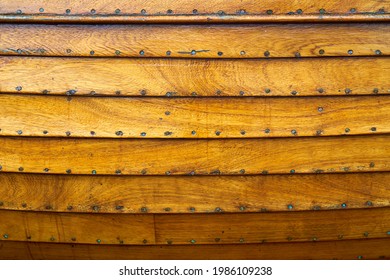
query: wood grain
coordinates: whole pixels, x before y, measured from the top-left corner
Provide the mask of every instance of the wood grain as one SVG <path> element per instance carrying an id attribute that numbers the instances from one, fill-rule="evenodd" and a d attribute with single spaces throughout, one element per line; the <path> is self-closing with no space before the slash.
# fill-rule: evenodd
<path id="1" fill-rule="evenodd" d="M 390 173 L 373 173 L 333 174 L 294 175 L 244 176 L 133 176 L 86 176 L 35 174 L 22 174 L 4 173 L 0 174 L 0 209 L 39 211 L 121 213 L 207 213 L 214 212 L 220 209 L 224 212 L 248 212 L 317 210 L 340 209 L 344 206 L 348 209 L 386 207 L 390 206 Z"/>
<path id="2" fill-rule="evenodd" d="M 2 56 L 0 60 L 0 92 L 7 92 L 29 94 L 72 95 L 148 96 L 292 96 L 292 92 L 296 91 L 299 96 L 386 94 L 390 94 L 390 59 L 386 57 L 375 58 L 313 58 L 309 59 L 233 60 L 229 59 L 217 60 L 164 59 L 74 58 L 54 58 Z"/>
<path id="3" fill-rule="evenodd" d="M 167 245 L 159 246 L 115 245 L 60 244 L 56 243 L 24 242 L 0 241 L 0 259 L 9 259 L 14 260 L 18 259 L 57 260 L 76 260 L 80 259 L 93 260 L 137 260 L 153 260 L 157 259 L 166 260 L 246 260 L 258 259 L 271 260 L 289 259 L 293 260 L 312 259 L 328 260 L 339 259 L 351 260 L 362 259 L 390 259 L 390 238 L 384 239 L 377 239 L 312 242 L 279 243 L 216 245 L 183 245 L 171 246 Z"/>
<path id="4" fill-rule="evenodd" d="M 95 137 L 117 138 L 117 131 L 125 132 L 121 138 L 227 138 L 316 136 L 323 135 L 329 136 L 346 134 L 346 126 L 350 129 L 349 135 L 381 133 L 390 133 L 390 96 L 345 97 L 287 98 L 219 98 L 215 99 L 197 98 L 193 99 L 119 98 L 70 98 L 55 96 L 30 96 L 0 95 L 1 108 L 0 119 L 0 136 L 27 136 L 68 137 L 65 132 L 70 131 L 72 137 Z M 296 130 L 298 134 L 292 134 L 291 130 Z M 220 136 L 215 132 L 220 131 Z"/>
<path id="5" fill-rule="evenodd" d="M 217 22 L 262 21 L 276 20 L 281 21 L 294 21 L 310 20 L 314 21 L 339 20 L 371 20 L 388 19 L 389 1 L 371 0 L 372 1 L 354 0 L 346 2 L 319 0 L 292 1 L 274 0 L 262 1 L 258 0 L 230 1 L 217 0 L 202 2 L 193 0 L 175 1 L 171 0 L 163 1 L 149 1 L 137 0 L 129 2 L 125 0 L 109 1 L 96 0 L 92 1 L 68 1 L 64 0 L 56 1 L 41 0 L 32 2 L 27 2 L 19 0 L 3 0 L 0 9 L 0 19 L 11 21 L 16 21 L 73 22 L 140 22 L 172 22 L 176 21 L 187 22 Z"/>
<path id="6" fill-rule="evenodd" d="M 336 210 L 318 212 L 312 211 L 270 213 L 212 214 L 176 214 L 172 215 L 160 214 L 82 214 L 16 211 L 0 210 L 0 221 L 2 225 L 2 231 L 1 240 L 46 242 L 98 244 L 147 244 L 151 245 L 156 244 L 222 244 L 276 242 L 319 241 L 351 239 L 384 238 L 390 236 L 387 234 L 390 224 L 390 208 L 378 208 L 374 209 Z"/>
<path id="7" fill-rule="evenodd" d="M 72 139 L 4 137 L 0 138 L 0 163 L 2 171 L 11 172 L 50 173 L 67 173 L 70 169 L 73 174 L 152 175 L 208 175 L 286 173 L 321 173 L 373 171 L 389 171 L 390 141 L 390 136 L 386 135 L 367 136 L 291 138 L 287 139 L 223 139 L 205 140 L 145 139 L 141 140 L 119 139 Z"/>
<path id="8" fill-rule="evenodd" d="M 5 55 L 67 56 L 92 56 L 99 57 L 108 56 L 137 57 L 175 57 L 198 58 L 257 58 L 290 57 L 347 56 L 361 56 L 388 55 L 390 51 L 390 25 L 386 24 L 328 24 L 244 25 L 76 25 L 28 25 L 20 24 L 16 25 L 2 24 L 0 28 L 1 39 L 0 44 L 0 54 Z"/>

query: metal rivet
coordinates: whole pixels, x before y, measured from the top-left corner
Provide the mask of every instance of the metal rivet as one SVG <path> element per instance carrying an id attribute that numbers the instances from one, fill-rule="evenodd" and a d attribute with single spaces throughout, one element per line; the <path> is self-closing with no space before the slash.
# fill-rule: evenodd
<path id="1" fill-rule="evenodd" d="M 268 171 L 267 170 L 263 170 L 262 173 L 263 175 L 267 175 L 268 173 Z"/>
<path id="2" fill-rule="evenodd" d="M 196 134 L 196 131 L 192 131 L 191 134 L 194 135 Z"/>
<path id="3" fill-rule="evenodd" d="M 167 244 L 170 245 L 172 245 L 173 241 L 169 240 L 167 240 Z"/>
<path id="4" fill-rule="evenodd" d="M 49 210 L 53 209 L 52 206 L 48 205 L 44 208 L 47 210 Z"/>
<path id="5" fill-rule="evenodd" d="M 299 9 L 295 12 L 298 14 L 302 14 L 303 13 L 302 9 Z"/>
<path id="6" fill-rule="evenodd" d="M 367 232 L 365 232 L 362 234 L 366 237 L 370 236 L 369 235 L 369 233 Z"/>
<path id="7" fill-rule="evenodd" d="M 223 54 L 223 52 L 218 52 L 218 56 L 222 56 Z"/>
<path id="8" fill-rule="evenodd" d="M 196 53 L 195 49 L 194 51 L 193 49 L 191 52 L 191 55 L 195 55 Z"/>
<path id="9" fill-rule="evenodd" d="M 24 208 L 28 207 L 27 206 L 27 204 L 25 203 L 23 203 L 20 205 Z"/>
<path id="10" fill-rule="evenodd" d="M 102 242 L 100 241 L 102 240 L 98 239 L 95 241 L 99 244 Z"/>
<path id="11" fill-rule="evenodd" d="M 288 236 L 287 239 L 288 241 L 292 241 L 294 239 L 292 237 Z"/>
<path id="12" fill-rule="evenodd" d="M 272 10 L 268 10 L 265 12 L 269 15 L 272 15 L 273 13 L 273 11 Z"/>
<path id="13" fill-rule="evenodd" d="M 245 211 L 246 209 L 246 207 L 245 206 L 241 206 L 239 207 L 240 211 Z"/>
<path id="14" fill-rule="evenodd" d="M 148 242 L 145 238 L 143 241 L 144 245 L 145 244 Z"/>
<path id="15" fill-rule="evenodd" d="M 90 172 L 94 175 L 98 173 L 97 172 L 96 170 L 92 170 L 92 172 Z"/>
<path id="16" fill-rule="evenodd" d="M 366 204 L 368 206 L 373 206 L 373 203 L 371 201 L 367 201 Z"/>
<path id="17" fill-rule="evenodd" d="M 348 54 L 351 55 L 353 54 L 353 50 L 348 50 Z"/>
<path id="18" fill-rule="evenodd" d="M 219 242 L 220 240 L 220 238 L 215 238 L 215 242 Z"/>
<path id="19" fill-rule="evenodd" d="M 22 167 L 20 167 L 17 169 L 21 172 L 25 171 L 24 170 L 24 168 Z"/>
<path id="20" fill-rule="evenodd" d="M 21 86 L 17 86 L 15 89 L 18 91 L 21 91 L 22 89 L 22 87 Z"/>
<path id="21" fill-rule="evenodd" d="M 390 231 L 386 231 L 388 232 L 385 234 L 390 235 Z"/>
<path id="22" fill-rule="evenodd" d="M 378 88 L 374 88 L 373 91 L 374 94 L 378 94 L 379 92 Z"/>
<path id="23" fill-rule="evenodd" d="M 295 171 L 296 170 L 292 169 L 291 168 L 290 173 L 295 173 Z"/>
<path id="24" fill-rule="evenodd" d="M 118 50 L 116 50 L 115 53 L 116 55 L 120 55 L 122 53 Z"/>
<path id="25" fill-rule="evenodd" d="M 94 55 L 95 53 L 92 49 L 90 52 L 90 55 Z"/>
<path id="26" fill-rule="evenodd" d="M 51 236 L 50 241 L 55 241 L 55 239 L 56 238 L 52 237 Z"/>
<path id="27" fill-rule="evenodd" d="M 70 9 L 66 9 L 65 13 L 66 11 L 66 14 L 70 14 L 71 12 L 71 10 Z"/>
<path id="28" fill-rule="evenodd" d="M 195 175 L 195 171 L 191 171 L 188 175 L 193 176 Z"/>
<path id="29" fill-rule="evenodd" d="M 171 97 L 172 95 L 172 93 L 171 92 L 167 92 L 165 95 L 168 97 Z"/>
<path id="30" fill-rule="evenodd" d="M 198 10 L 197 9 L 193 9 L 192 13 L 195 14 L 199 13 L 198 12 Z"/>
<path id="31" fill-rule="evenodd" d="M 292 210 L 293 209 L 293 205 L 291 204 L 290 204 L 287 206 L 288 210 Z"/>
<path id="32" fill-rule="evenodd" d="M 94 136 L 96 135 L 95 131 L 90 131 L 90 133 L 93 137 Z"/>
<path id="33" fill-rule="evenodd" d="M 142 132 L 139 134 L 143 137 L 147 136 L 146 135 L 146 132 Z"/>
<path id="34" fill-rule="evenodd" d="M 4 204 L 1 200 L 0 202 L 0 206 L 3 206 Z"/>
<path id="35" fill-rule="evenodd" d="M 93 14 L 97 13 L 96 12 L 96 10 L 95 9 L 91 9 L 90 13 L 91 12 Z"/>
<path id="36" fill-rule="evenodd" d="M 165 115 L 169 116 L 167 115 L 170 115 L 170 111 L 166 111 L 165 114 Z"/>
<path id="37" fill-rule="evenodd" d="M 317 237 L 313 237 L 312 240 L 313 241 L 317 241 L 318 240 Z"/>
<path id="38" fill-rule="evenodd" d="M 326 52 L 322 49 L 320 49 L 319 52 L 320 55 L 322 55 Z"/>
<path id="39" fill-rule="evenodd" d="M 69 137 L 71 134 L 70 130 L 69 132 L 68 130 L 65 134 L 67 134 L 65 135 Z"/>
<path id="40" fill-rule="evenodd" d="M 39 12 L 43 13 L 44 12 L 44 8 L 40 8 L 39 11 Z"/>
<path id="41" fill-rule="evenodd" d="M 270 132 L 270 129 L 268 127 L 267 130 L 266 128 L 264 132 L 267 134 L 271 133 Z"/>
<path id="42" fill-rule="evenodd" d="M 291 130 L 291 133 L 294 135 L 298 134 L 297 133 L 297 131 L 295 130 Z"/>
<path id="43" fill-rule="evenodd" d="M 241 243 L 245 242 L 244 238 L 240 238 L 239 242 Z"/>
<path id="44" fill-rule="evenodd" d="M 19 14 L 22 14 L 22 9 L 21 11 L 20 9 L 16 11 L 18 15 Z"/>
<path id="45" fill-rule="evenodd" d="M 377 130 L 376 127 L 372 127 L 369 129 L 373 132 L 375 132 Z"/>
<path id="46" fill-rule="evenodd" d="M 338 239 L 343 239 L 344 236 L 342 235 L 338 235 Z"/>
<path id="47" fill-rule="evenodd" d="M 384 14 L 385 12 L 386 11 L 382 8 L 381 7 L 378 11 L 379 14 Z"/>
<path id="48" fill-rule="evenodd" d="M 66 95 L 72 95 L 76 94 L 77 91 L 73 89 L 71 90 L 66 91 Z"/>
<path id="49" fill-rule="evenodd" d="M 49 91 L 45 89 L 45 90 L 42 91 L 43 94 L 48 94 L 49 92 Z"/>
<path id="50" fill-rule="evenodd" d="M 295 96 L 295 94 L 296 96 L 298 92 L 294 90 L 294 91 L 291 92 L 291 94 Z"/>
<path id="51" fill-rule="evenodd" d="M 171 55 L 171 51 L 166 51 L 166 55 L 169 56 Z"/>
<path id="52" fill-rule="evenodd" d="M 91 95 L 95 95 L 97 93 L 95 91 L 91 91 L 90 94 Z"/>
<path id="53" fill-rule="evenodd" d="M 322 88 L 320 88 L 316 90 L 320 93 L 324 93 L 324 89 Z"/>
<path id="54" fill-rule="evenodd" d="M 215 208 L 215 212 L 222 212 L 222 209 L 220 207 L 216 207 L 218 208 Z"/>
<path id="55" fill-rule="evenodd" d="M 2 170 L 2 166 L 0 164 L 0 172 Z"/>
<path id="56" fill-rule="evenodd" d="M 114 133 L 118 136 L 123 136 L 123 132 L 121 131 L 117 131 Z"/>
<path id="57" fill-rule="evenodd" d="M 347 206 L 347 204 L 346 203 L 342 203 L 341 206 L 342 208 L 346 208 Z"/>
<path id="58" fill-rule="evenodd" d="M 168 11 L 167 9 L 167 14 L 172 14 L 173 12 L 170 8 Z"/>
<path id="59" fill-rule="evenodd" d="M 195 208 L 194 207 L 190 207 L 189 210 L 191 212 L 195 212 Z"/>
<path id="60" fill-rule="evenodd" d="M 169 212 L 171 211 L 171 208 L 167 207 L 168 208 L 164 208 L 164 211 Z"/>
<path id="61" fill-rule="evenodd" d="M 22 135 L 23 133 L 23 131 L 21 130 L 17 130 L 19 131 L 16 131 L 18 135 Z"/>
<path id="62" fill-rule="evenodd" d="M 351 93 L 351 89 L 347 88 L 346 87 L 345 92 L 346 94 L 350 94 Z"/>
<path id="63" fill-rule="evenodd" d="M 146 171 L 148 170 L 144 169 L 142 171 L 141 169 L 141 174 L 144 175 L 148 172 Z"/>
<path id="64" fill-rule="evenodd" d="M 77 240 L 75 239 L 77 238 L 73 237 L 72 236 L 71 241 L 75 242 Z"/>
<path id="65" fill-rule="evenodd" d="M 240 172 L 241 174 L 245 174 L 245 169 L 241 169 Z"/>
<path id="66" fill-rule="evenodd" d="M 99 211 L 99 206 L 95 205 L 93 207 L 92 205 L 92 210 L 95 211 Z"/>
<path id="67" fill-rule="evenodd" d="M 144 55 L 145 54 L 144 50 L 142 50 L 138 53 L 141 55 Z"/>
<path id="68" fill-rule="evenodd" d="M 268 50 L 264 52 L 264 56 L 267 57 L 271 56 L 270 55 L 270 52 Z"/>
<path id="69" fill-rule="evenodd" d="M 23 53 L 22 52 L 22 50 L 21 49 L 17 49 L 16 53 L 17 52 L 19 54 Z"/>
<path id="70" fill-rule="evenodd" d="M 193 244 L 197 243 L 196 242 L 196 240 L 193 239 L 189 241 L 192 243 Z"/>
<path id="71" fill-rule="evenodd" d="M 8 234 L 4 234 L 3 237 L 6 239 L 8 239 L 9 235 L 8 237 Z"/>
<path id="72" fill-rule="evenodd" d="M 118 14 L 122 11 L 120 9 L 116 9 L 115 12 L 117 14 Z"/>
<path id="73" fill-rule="evenodd" d="M 171 175 L 171 172 L 170 171 L 166 171 L 165 174 L 166 175 Z"/>
<path id="74" fill-rule="evenodd" d="M 241 55 L 245 55 L 247 53 L 245 51 L 241 51 L 240 54 Z"/>
<path id="75" fill-rule="evenodd" d="M 146 10 L 144 9 L 142 9 L 141 12 L 141 14 L 146 14 Z"/>
<path id="76" fill-rule="evenodd" d="M 318 107 L 318 112 L 323 112 L 323 107 Z"/>
<path id="77" fill-rule="evenodd" d="M 261 208 L 261 210 L 259 211 L 263 212 L 267 212 L 267 208 Z"/>
<path id="78" fill-rule="evenodd" d="M 120 95 L 121 93 L 122 92 L 118 90 L 114 93 L 117 95 Z"/>
<path id="79" fill-rule="evenodd" d="M 221 133 L 220 131 L 216 131 L 215 133 L 218 137 Z"/>
<path id="80" fill-rule="evenodd" d="M 265 93 L 270 93 L 272 91 L 268 88 L 266 88 L 265 91 Z"/>
<path id="81" fill-rule="evenodd" d="M 245 135 L 246 133 L 247 132 L 243 130 L 241 131 L 240 132 L 241 135 Z"/>
<path id="82" fill-rule="evenodd" d="M 294 55 L 296 56 L 294 57 L 300 58 L 298 57 L 302 57 L 301 56 L 300 52 L 296 52 Z"/>
<path id="83" fill-rule="evenodd" d="M 221 10 L 217 12 L 218 16 L 219 14 L 220 16 L 225 15 L 225 12 Z"/>
<path id="84" fill-rule="evenodd" d="M 375 163 L 374 162 L 370 162 L 369 166 L 372 168 L 375 167 Z"/>
<path id="85" fill-rule="evenodd" d="M 381 55 L 383 53 L 379 50 L 375 50 L 375 54 L 377 55 Z"/>
<path id="86" fill-rule="evenodd" d="M 140 211 L 144 213 L 145 213 L 149 210 L 145 207 L 141 207 Z"/>
<path id="87" fill-rule="evenodd" d="M 73 206 L 69 205 L 67 208 L 68 212 L 69 211 L 73 210 Z"/>
<path id="88" fill-rule="evenodd" d="M 349 128 L 345 128 L 345 132 L 348 133 L 350 132 L 350 129 Z"/>
<path id="89" fill-rule="evenodd" d="M 351 13 L 355 13 L 356 12 L 356 8 L 351 8 L 350 11 Z"/>
<path id="90" fill-rule="evenodd" d="M 119 175 L 120 174 L 122 173 L 121 170 L 117 169 L 115 172 L 115 174 Z"/>
<path id="91" fill-rule="evenodd" d="M 323 130 L 317 130 L 316 133 L 316 135 L 322 135 L 323 134 Z"/>
<path id="92" fill-rule="evenodd" d="M 44 171 L 45 172 L 49 172 L 49 168 L 45 168 Z"/>
<path id="93" fill-rule="evenodd" d="M 315 206 L 313 206 L 313 210 L 317 210 L 315 211 L 321 210 L 321 207 L 317 205 Z"/>
<path id="94" fill-rule="evenodd" d="M 216 93 L 218 95 L 219 95 L 223 92 L 221 90 L 217 90 Z"/>
<path id="95" fill-rule="evenodd" d="M 142 95 L 146 95 L 146 90 L 141 90 L 140 93 Z"/>
<path id="96" fill-rule="evenodd" d="M 325 9 L 321 8 L 319 11 L 320 14 L 325 14 L 326 13 Z"/>
<path id="97" fill-rule="evenodd" d="M 359 259 L 363 259 L 363 257 L 361 256 L 356 257 Z"/>
<path id="98" fill-rule="evenodd" d="M 173 132 L 168 131 L 164 132 L 164 134 L 165 136 L 169 136 L 173 134 Z"/>

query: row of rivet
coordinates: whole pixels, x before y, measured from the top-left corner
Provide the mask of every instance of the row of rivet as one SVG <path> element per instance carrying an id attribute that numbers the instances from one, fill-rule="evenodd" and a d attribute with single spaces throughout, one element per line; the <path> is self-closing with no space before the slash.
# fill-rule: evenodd
<path id="1" fill-rule="evenodd" d="M 301 9 L 297 9 L 295 12 L 291 11 L 284 13 L 287 15 L 301 15 L 305 12 Z M 235 14 L 240 15 L 247 15 L 251 14 L 244 9 L 238 9 Z M 234 14 L 229 14 L 221 10 L 217 11 L 219 12 L 211 13 L 205 13 L 208 15 L 212 14 L 216 14 L 221 16 L 228 15 L 232 15 Z M 323 8 L 318 9 L 318 13 L 322 15 L 325 14 L 330 14 L 332 13 L 327 11 Z M 373 12 L 369 12 L 371 13 L 384 14 L 385 12 L 386 14 L 385 9 L 381 8 L 377 10 L 379 11 Z M 348 12 L 353 14 L 358 12 L 356 8 L 350 8 L 346 13 Z M 269 15 L 273 15 L 274 11 L 270 9 L 264 11 L 265 14 Z M 169 15 L 174 14 L 174 11 L 172 9 L 168 9 L 165 13 Z M 145 9 L 141 9 L 140 13 L 139 14 L 143 15 L 147 15 L 147 11 Z M 197 9 L 193 9 L 191 14 L 198 15 L 199 11 Z M 123 12 L 119 9 L 115 9 L 114 14 L 120 14 Z M 66 9 L 64 13 L 68 15 L 71 14 L 71 9 Z M 89 12 L 94 15 L 97 13 L 96 9 L 91 9 Z M 19 9 L 15 12 L 18 14 L 23 14 L 23 10 Z M 42 7 L 38 10 L 40 13 L 44 13 L 45 9 Z M 162 13 L 158 13 L 155 15 L 159 15 Z M 255 15 L 259 15 L 259 13 L 255 13 Z M 283 13 L 279 13 L 276 15 L 280 15 Z M 187 14 L 185 13 L 180 13 L 180 15 L 183 14 Z M 335 14 L 340 14 L 339 12 Z M 364 13 L 368 13 L 366 12 L 361 12 Z M 312 14 L 312 12 L 309 13 Z"/>
<path id="2" fill-rule="evenodd" d="M 317 130 L 314 134 L 319 136 L 325 134 L 324 130 Z M 122 131 L 116 131 L 114 134 L 119 137 L 120 137 L 124 136 L 124 132 Z M 165 136 L 169 136 L 173 135 L 173 132 L 169 131 L 166 131 L 162 134 Z M 298 131 L 294 129 L 290 131 L 292 135 L 296 136 L 297 134 L 298 136 Z M 223 132 L 219 130 L 217 130 L 214 132 L 216 136 L 220 136 Z M 369 130 L 372 132 L 377 132 L 377 128 L 372 126 Z M 240 129 L 239 134 L 243 135 L 247 135 L 247 133 L 245 130 L 241 130 Z M 351 128 L 345 128 L 344 131 L 347 134 L 351 132 Z M 268 128 L 264 130 L 264 133 L 269 134 L 271 133 L 271 130 Z M 18 130 L 17 129 L 16 134 L 20 135 L 24 134 L 22 130 Z M 92 136 L 96 136 L 98 134 L 94 131 L 90 131 L 90 135 Z M 69 131 L 66 131 L 65 135 L 69 137 L 73 134 Z M 146 132 L 142 132 L 141 131 L 140 136 L 144 137 L 148 134 Z M 196 135 L 197 131 L 193 130 L 189 133 L 192 135 Z M 45 130 L 41 132 L 45 135 L 49 134 L 50 133 L 46 130 Z M 2 129 L 0 129 L 1 133 Z"/>
<path id="3" fill-rule="evenodd" d="M 77 92 L 77 90 L 71 89 L 72 90 L 67 90 L 63 93 L 68 96 L 75 95 Z M 352 93 L 354 91 L 350 88 L 346 88 L 342 90 L 338 90 L 338 92 L 344 91 L 345 94 L 348 95 Z M 170 92 L 166 92 L 165 96 L 170 97 L 177 95 L 177 92 L 171 91 Z M 324 88 L 316 88 L 315 92 L 322 94 L 326 92 Z M 16 86 L 14 91 L 20 92 L 23 90 L 23 86 Z M 293 90 L 289 92 L 291 95 L 296 96 L 300 93 L 296 90 Z M 269 94 L 273 91 L 269 88 L 264 88 L 264 93 Z M 139 91 L 140 95 L 144 96 L 148 93 L 147 92 L 146 90 L 141 90 Z M 378 94 L 380 89 L 376 88 L 375 87 L 372 91 L 373 94 Z M 240 90 L 237 95 L 243 96 L 246 94 L 245 91 Z M 215 93 L 216 95 L 220 95 L 224 93 L 220 90 L 216 90 Z M 50 91 L 46 89 L 41 92 L 44 94 L 48 94 L 51 92 Z M 117 95 L 121 95 L 122 93 L 119 89 L 114 92 Z M 98 93 L 95 91 L 90 91 L 90 95 L 95 95 Z M 191 92 L 191 96 L 198 96 L 198 93 L 194 92 Z M 71 101 L 71 99 L 68 100 Z M 390 93 L 390 88 L 389 91 Z"/>

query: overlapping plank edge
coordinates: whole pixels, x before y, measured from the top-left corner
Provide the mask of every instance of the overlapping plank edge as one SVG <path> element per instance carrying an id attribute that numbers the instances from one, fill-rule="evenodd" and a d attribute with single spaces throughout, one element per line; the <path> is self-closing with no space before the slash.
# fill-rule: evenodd
<path id="1" fill-rule="evenodd" d="M 375 209 L 364 209 L 323 211 L 319 216 L 317 211 L 266 213 L 226 214 L 177 214 L 173 215 L 155 214 L 103 214 L 31 212 L 0 210 L 1 234 L 1 240 L 95 244 L 150 244 L 224 244 L 245 243 L 316 241 L 322 241 L 376 238 L 390 238 L 390 208 L 377 208 Z M 58 223 L 62 224 L 60 229 Z"/>
<path id="2" fill-rule="evenodd" d="M 315 242 L 276 243 L 246 244 L 202 245 L 179 245 L 175 246 L 163 245 L 158 246 L 124 245 L 104 245 L 53 243 L 34 242 L 0 241 L 0 259 L 50 259 L 57 260 L 90 259 L 115 260 L 156 259 L 175 260 L 179 259 L 196 260 L 214 259 L 221 260 L 234 260 L 241 259 L 245 260 L 256 259 L 263 259 L 267 260 L 274 259 L 344 259 L 348 260 L 361 259 L 390 259 L 390 238 L 385 239 L 347 240 Z"/>
<path id="3" fill-rule="evenodd" d="M 81 138 L 77 139 L 57 138 L 0 137 L 0 160 L 1 170 L 7 172 L 95 174 L 110 175 L 227 175 L 234 174 L 238 175 L 247 174 L 312 173 L 359 172 L 390 171 L 390 135 L 372 135 L 370 136 L 325 137 L 278 138 L 266 139 L 208 139 L 201 140 L 189 139 L 144 139 L 140 141 L 136 139 L 95 139 Z"/>
<path id="4" fill-rule="evenodd" d="M 214 98 L 210 99 L 204 98 L 189 99 L 185 98 L 161 99 L 144 97 L 134 98 L 91 98 L 50 96 L 4 95 L 0 96 L 2 107 L 0 115 L 0 136 L 88 137 L 123 138 L 226 138 L 321 136 L 390 133 L 390 96 L 339 97 L 285 98 Z"/>
<path id="5" fill-rule="evenodd" d="M 390 59 L 386 57 L 360 58 L 258 59 L 233 60 L 229 59 L 217 60 L 193 59 L 140 59 L 106 58 L 97 59 L 91 58 L 51 58 L 12 56 L 0 56 L 0 93 L 8 93 L 62 95 L 80 95 L 137 96 L 192 96 L 309 96 L 342 95 L 390 94 Z"/>
<path id="6" fill-rule="evenodd" d="M 138 0 L 129 2 L 124 0 L 114 1 L 103 1 L 99 0 L 84 2 L 86 1 L 51 1 L 43 0 L 30 3 L 19 0 L 3 0 L 0 9 L 0 21 L 19 22 L 19 21 L 30 22 L 103 22 L 107 23 L 124 22 L 252 22 L 279 21 L 283 22 L 294 21 L 370 21 L 389 20 L 390 1 L 371 0 L 371 1 L 358 0 L 343 2 L 321 0 L 291 1 L 287 2 L 282 0 L 264 1 L 228 1 L 218 0 L 203 2 L 193 0 L 179 1 L 144 1 Z"/>
<path id="7" fill-rule="evenodd" d="M 0 54 L 5 55 L 64 56 L 125 57 L 158 57 L 215 58 L 254 58 L 340 56 L 371 56 L 390 55 L 390 24 L 350 24 L 289 24 L 279 25 L 275 24 L 241 25 L 96 25 L 44 25 L 6 24 L 0 25 Z"/>
<path id="8" fill-rule="evenodd" d="M 0 173 L 0 209 L 36 211 L 116 213 L 203 213 L 220 212 L 229 213 L 238 212 L 242 213 L 251 212 L 287 211 L 345 209 L 386 207 L 390 206 L 390 173 L 375 172 L 371 173 L 294 175 L 244 176 L 148 176 L 144 177 L 134 176 L 82 176 L 64 175 Z"/>

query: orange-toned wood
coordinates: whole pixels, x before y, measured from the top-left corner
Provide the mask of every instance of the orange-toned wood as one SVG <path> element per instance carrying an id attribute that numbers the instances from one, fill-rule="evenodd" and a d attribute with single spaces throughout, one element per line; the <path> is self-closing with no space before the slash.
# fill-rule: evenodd
<path id="1" fill-rule="evenodd" d="M 349 240 L 337 241 L 313 242 L 278 243 L 219 245 L 181 245 L 173 246 L 165 245 L 161 246 L 103 245 L 71 244 L 61 244 L 30 242 L 20 242 L 0 241 L 0 259 L 36 259 L 40 260 L 51 259 L 55 260 L 92 259 L 104 259 L 116 260 L 120 259 L 127 260 L 138 259 L 142 260 L 146 259 L 177 260 L 185 259 L 190 260 L 207 260 L 211 259 L 220 260 L 235 260 L 240 259 L 244 260 L 259 259 L 263 259 L 267 260 L 274 259 L 345 259 L 349 260 L 360 259 L 390 259 L 390 238 L 384 239 Z"/>
<path id="2" fill-rule="evenodd" d="M 97 206 L 100 213 L 193 213 L 204 213 L 213 212 L 220 208 L 223 212 L 297 211 L 315 209 L 320 210 L 348 208 L 373 208 L 390 206 L 390 173 L 373 173 L 333 174 L 294 175 L 244 176 L 148 176 L 144 177 L 134 176 L 82 176 L 38 174 L 22 174 L 4 173 L 0 174 L 0 209 L 43 211 L 78 212 L 96 212 L 93 207 Z"/>
<path id="3" fill-rule="evenodd" d="M 156 242 L 160 244 L 203 244 L 236 243 L 281 242 L 306 241 L 318 241 L 348 239 L 379 238 L 389 237 L 390 217 L 390 208 L 379 208 L 375 209 L 319 211 L 310 211 L 290 213 L 283 212 L 279 213 L 256 213 L 234 214 L 199 214 L 155 215 Z"/>
<path id="4" fill-rule="evenodd" d="M 123 59 L 111 58 L 107 59 L 77 58 L 8 57 L 3 55 L 0 59 L 0 92 L 7 92 L 29 94 L 37 94 L 137 96 L 291 96 L 294 91 L 300 96 L 383 94 L 390 94 L 390 59 L 386 57 L 370 58 L 313 58 L 309 59 L 233 60 L 228 59 L 218 60 L 156 59 Z"/>
<path id="5" fill-rule="evenodd" d="M 103 244 L 140 244 L 155 243 L 154 219 L 153 215 L 131 215 L 85 214 L 50 213 L 12 211 L 0 210 L 1 233 L 0 240 L 52 242 Z"/>
<path id="6" fill-rule="evenodd" d="M 13 25 L 5 24 L 0 26 L 1 39 L 0 44 L 0 54 L 5 55 L 69 56 L 92 56 L 96 57 L 109 56 L 136 57 L 174 57 L 197 58 L 259 58 L 286 57 L 355 56 L 389 55 L 390 51 L 390 24 L 314 24 L 258 25 L 90 25 Z"/>
<path id="7" fill-rule="evenodd" d="M 136 140 L 126 139 L 73 139 L 0 137 L 0 163 L 2 171 L 11 172 L 52 173 L 65 173 L 70 171 L 74 174 L 161 175 L 198 175 L 288 173 L 306 173 L 368 171 L 390 171 L 390 135 L 374 135 L 370 136 L 292 138 L 286 139 L 218 139 L 211 140 L 151 139 Z M 118 138 L 122 138 L 118 130 Z"/>
<path id="8" fill-rule="evenodd" d="M 205 22 L 214 21 L 228 22 L 249 21 L 262 21 L 281 20 L 290 21 L 313 20 L 322 21 L 330 19 L 337 20 L 349 20 L 353 19 L 368 20 L 388 19 L 389 1 L 371 0 L 372 1 L 356 0 L 345 2 L 318 0 L 293 1 L 273 0 L 262 1 L 258 0 L 230 1 L 217 0 L 202 2 L 192 0 L 176 1 L 172 0 L 164 1 L 148 1 L 138 0 L 129 2 L 125 0 L 113 1 L 104 1 L 100 0 L 90 1 L 52 1 L 44 0 L 29 2 L 18 0 L 4 0 L 0 9 L 1 19 L 6 19 L 10 21 L 65 21 L 102 22 L 135 22 L 140 21 L 165 22 L 186 21 L 184 22 L 201 21 Z"/>
<path id="9" fill-rule="evenodd" d="M 298 136 L 341 135 L 346 134 L 346 125 L 350 130 L 349 135 L 359 134 L 390 133 L 390 96 L 345 97 L 287 98 L 220 98 L 216 99 L 198 98 L 193 99 L 187 98 L 158 99 L 154 98 L 88 98 L 78 97 L 70 99 L 66 97 L 52 96 L 30 96 L 0 95 L 1 110 L 0 115 L 0 136 L 26 136 L 67 137 L 64 131 L 70 131 L 72 137 L 97 137 L 118 138 L 115 132 L 120 130 L 126 132 L 122 138 L 208 138 L 295 137 L 291 130 L 299 131 Z M 217 130 L 221 131 L 220 135 L 215 134 Z"/>
<path id="10" fill-rule="evenodd" d="M 0 218 L 2 234 L 0 240 L 71 243 L 106 244 L 194 244 L 218 244 L 276 242 L 317 241 L 352 239 L 383 238 L 387 237 L 390 225 L 390 208 L 371 209 L 316 211 L 312 211 L 268 213 L 212 214 L 112 214 L 82 214 L 14 211 L 0 210 Z"/>

